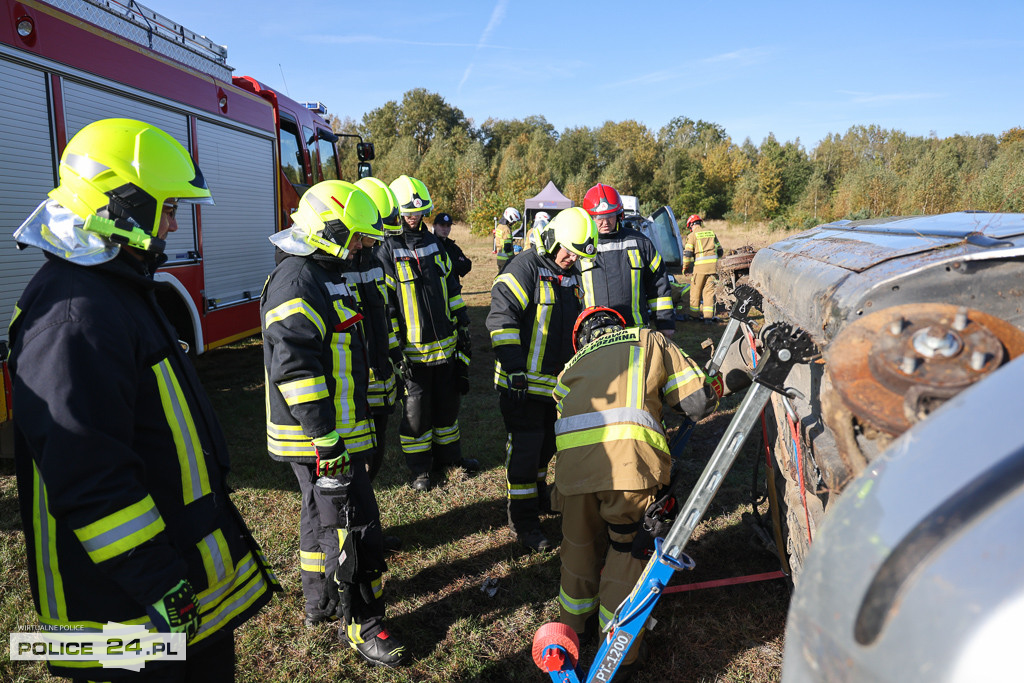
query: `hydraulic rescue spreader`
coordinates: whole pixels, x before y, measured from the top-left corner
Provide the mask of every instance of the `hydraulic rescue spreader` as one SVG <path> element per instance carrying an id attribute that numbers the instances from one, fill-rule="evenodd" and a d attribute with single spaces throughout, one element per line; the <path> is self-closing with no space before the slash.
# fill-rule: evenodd
<path id="1" fill-rule="evenodd" d="M 668 534 L 664 539 L 656 539 L 655 551 L 632 591 L 619 607 L 605 629 L 605 637 L 585 677 L 576 669 L 579 656 L 579 645 L 576 633 L 568 626 L 555 622 L 543 625 L 536 633 L 533 643 L 534 662 L 557 683 L 604 682 L 611 681 L 640 631 L 647 623 L 653 609 L 675 572 L 694 568 L 694 563 L 683 550 L 734 462 L 773 392 L 788 394 L 783 384 L 794 365 L 808 363 L 818 355 L 817 349 L 807 332 L 785 323 L 775 323 L 761 331 L 762 355 L 752 375 L 752 384 Z M 724 335 L 719 349 L 723 354 L 738 330 L 738 324 L 733 326 L 734 319 Z M 735 307 L 745 305 L 742 296 Z"/>

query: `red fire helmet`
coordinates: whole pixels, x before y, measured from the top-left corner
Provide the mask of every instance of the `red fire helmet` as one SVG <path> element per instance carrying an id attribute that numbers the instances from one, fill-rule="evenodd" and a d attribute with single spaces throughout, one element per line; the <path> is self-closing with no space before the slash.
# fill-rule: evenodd
<path id="1" fill-rule="evenodd" d="M 610 186 L 599 183 L 587 191 L 583 201 L 583 207 L 590 215 L 595 217 L 610 214 L 621 214 L 623 210 L 622 202 L 618 192 Z"/>

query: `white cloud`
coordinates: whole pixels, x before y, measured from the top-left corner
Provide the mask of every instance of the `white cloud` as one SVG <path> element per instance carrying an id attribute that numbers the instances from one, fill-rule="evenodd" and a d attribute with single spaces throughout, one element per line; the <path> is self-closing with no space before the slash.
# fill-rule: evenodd
<path id="1" fill-rule="evenodd" d="M 735 64 L 745 66 L 756 64 L 764 61 L 770 56 L 771 51 L 765 48 L 745 48 L 742 49 L 703 58 L 698 61 L 707 64 Z"/>

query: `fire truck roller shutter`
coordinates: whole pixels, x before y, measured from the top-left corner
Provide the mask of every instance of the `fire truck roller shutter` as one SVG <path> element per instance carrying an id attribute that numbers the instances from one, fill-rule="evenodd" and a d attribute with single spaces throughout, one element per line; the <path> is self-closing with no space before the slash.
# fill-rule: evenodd
<path id="1" fill-rule="evenodd" d="M 73 135 L 90 123 L 107 118 L 126 118 L 139 120 L 154 125 L 170 135 L 187 149 L 191 150 L 188 131 L 188 119 L 182 112 L 168 109 L 153 103 L 132 99 L 65 78 L 63 85 L 67 139 L 71 139 Z M 168 265 L 189 260 L 188 253 L 198 253 L 193 212 L 184 207 L 177 214 L 178 230 L 168 236 L 165 252 L 168 257 Z M 207 179 L 215 200 L 220 200 L 216 188 Z M 200 163 L 201 168 L 206 176 L 206 167 Z"/>
<path id="2" fill-rule="evenodd" d="M 46 197 L 55 184 L 55 164 L 51 142 L 45 77 L 42 71 L 6 61 L 0 54 L 0 89 L 4 94 L 4 112 L 0 119 L 0 234 L 0 339 L 5 340 L 15 304 L 28 282 L 44 261 L 42 251 L 37 249 L 16 250 L 12 235 L 17 228 Z"/>
<path id="3" fill-rule="evenodd" d="M 200 144 L 200 166 L 214 197 L 215 206 L 203 207 L 203 250 L 207 297 L 219 300 L 219 306 L 244 300 L 247 291 L 250 298 L 258 299 L 268 274 L 275 268 L 274 247 L 268 238 L 276 230 L 276 171 L 274 163 L 274 139 L 200 120 L 196 126 Z"/>

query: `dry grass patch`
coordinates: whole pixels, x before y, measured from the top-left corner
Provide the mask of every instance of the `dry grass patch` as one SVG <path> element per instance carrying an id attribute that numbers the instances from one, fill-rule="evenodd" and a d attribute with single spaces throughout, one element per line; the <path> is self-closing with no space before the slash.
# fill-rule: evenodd
<path id="1" fill-rule="evenodd" d="M 461 223 L 452 234 L 475 264 L 464 282 L 464 295 L 470 310 L 474 348 L 470 394 L 464 397 L 460 419 L 464 454 L 481 460 L 483 472 L 470 478 L 452 469 L 433 491 L 417 495 L 407 485 L 409 475 L 397 443 L 397 415 L 390 419 L 386 461 L 375 484 L 385 530 L 404 539 L 404 549 L 390 557 L 385 580 L 388 624 L 411 648 L 414 664 L 400 671 L 375 670 L 364 665 L 351 650 L 337 643 L 333 626 L 303 629 L 298 564 L 298 489 L 289 467 L 270 460 L 265 451 L 262 352 L 257 338 L 199 357 L 201 375 L 232 447 L 234 497 L 287 591 L 236 633 L 239 682 L 390 681 L 545 681 L 529 655 L 533 634 L 540 625 L 557 617 L 558 554 L 528 555 L 521 552 L 506 524 L 504 465 L 505 433 L 492 384 L 493 358 L 484 324 L 496 267 L 489 238 L 473 237 Z M 639 681 L 779 681 L 783 629 L 789 594 L 785 581 L 770 582 L 666 595 L 653 613 L 660 623 L 648 636 L 652 659 Z M 676 577 L 677 584 L 777 570 L 779 562 L 756 543 L 741 517 L 750 507 L 751 464 L 758 448 L 751 444 L 716 498 L 709 518 L 699 526 L 688 550 L 697 562 L 696 570 Z M 11 462 L 0 462 L 0 619 L 5 627 L 35 622 L 29 598 Z M 725 428 L 729 417 L 724 411 L 699 424 L 681 464 L 688 492 Z M 675 338 L 690 354 L 707 359 L 699 343 L 708 337 L 719 338 L 723 327 L 680 323 Z M 0 681 L 50 680 L 38 664 L 5 661 L 0 661 Z M 753 242 L 758 232 L 732 230 L 709 220 L 727 249 Z M 541 524 L 552 541 L 561 540 L 559 517 L 546 517 Z M 481 589 L 489 578 L 497 582 L 493 596 Z"/>

